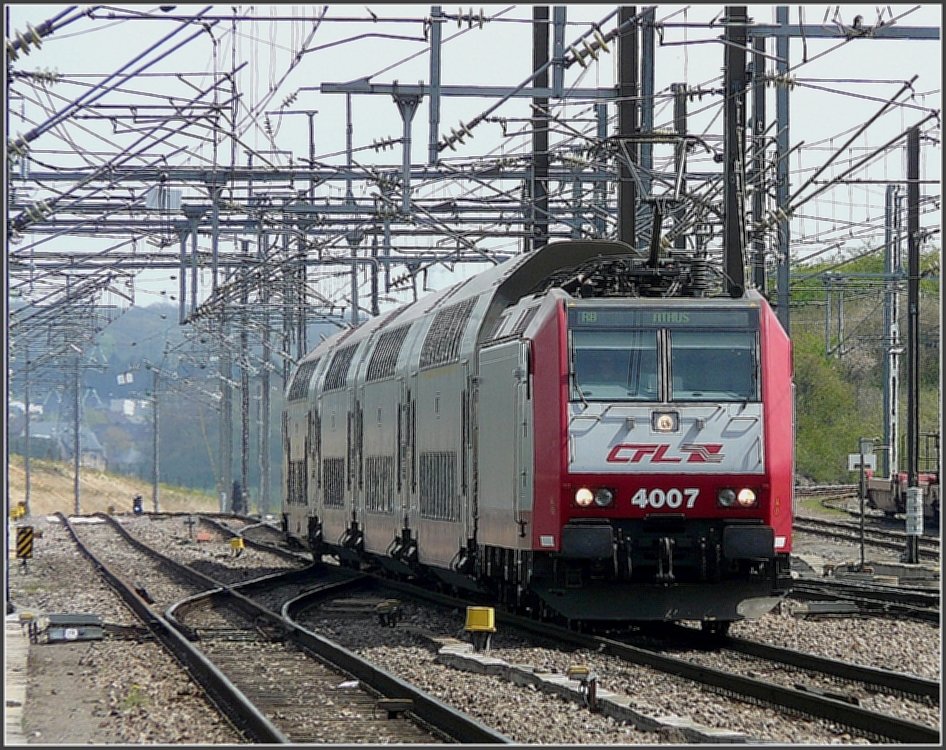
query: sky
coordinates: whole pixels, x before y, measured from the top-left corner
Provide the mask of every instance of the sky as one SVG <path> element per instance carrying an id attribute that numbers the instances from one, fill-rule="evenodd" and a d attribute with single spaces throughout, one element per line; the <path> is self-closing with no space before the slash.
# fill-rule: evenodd
<path id="1" fill-rule="evenodd" d="M 173 44 L 194 37 L 99 101 L 107 106 L 152 101 L 145 94 L 187 97 L 210 79 L 208 73 L 241 66 L 236 79 L 241 96 L 239 164 L 248 150 L 280 164 L 307 158 L 309 149 L 308 116 L 299 113 L 314 110 L 314 150 L 317 161 L 340 166 L 345 161 L 347 96 L 322 92 L 319 85 L 367 78 L 372 83 L 427 83 L 430 77 L 424 21 L 431 16 L 431 5 L 337 4 L 323 5 L 212 6 L 207 16 L 229 16 L 233 7 L 254 20 L 220 20 L 204 33 L 190 25 L 174 37 Z M 941 107 L 942 42 L 938 41 L 812 40 L 791 42 L 791 129 L 793 189 L 800 185 L 913 76 L 912 91 L 852 142 L 823 177 L 829 177 Z M 89 83 L 117 71 L 205 6 L 105 5 L 52 34 L 13 64 L 13 71 L 58 71 L 65 79 L 56 85 L 28 87 L 19 82 L 7 106 L 8 139 L 19 136 L 88 91 Z M 517 86 L 528 81 L 531 72 L 532 6 L 495 5 L 461 9 L 488 17 L 484 23 L 449 20 L 444 26 L 442 85 Z M 722 27 L 684 29 L 674 24 L 706 22 L 721 16 L 724 5 L 656 5 L 656 20 L 663 24 L 655 56 L 655 128 L 671 128 L 670 83 L 679 82 L 709 89 L 720 86 L 723 62 Z M 882 228 L 884 184 L 860 184 L 832 190 L 806 204 L 792 226 L 795 259 L 826 252 L 851 252 Z M 70 117 L 31 143 L 37 162 L 89 168 L 106 162 L 119 144 L 136 136 L 117 133 L 106 121 Z M 859 14 L 865 24 L 889 23 L 942 28 L 941 5 L 790 5 L 790 22 L 828 26 L 851 25 Z M 401 135 L 401 118 L 390 96 L 351 96 L 353 128 L 351 136 L 359 164 L 399 167 L 400 149 L 375 152 L 370 145 Z M 527 113 L 527 100 L 512 100 L 496 107 L 491 116 L 507 122 L 484 122 L 446 157 L 463 161 L 529 152 L 529 138 L 503 138 L 503 127 L 514 133 Z M 231 162 L 230 144 L 172 137 L 167 142 L 179 149 L 169 161 L 176 166 Z M 597 22 L 605 33 L 615 25 L 617 5 L 567 5 L 567 43 L 576 40 Z M 441 137 L 496 106 L 495 98 L 444 97 L 440 123 Z M 566 86 L 601 88 L 614 86 L 617 56 L 612 49 L 584 68 L 574 64 L 566 73 Z M 6 4 L 7 39 L 58 15 L 70 5 Z M 177 291 L 174 271 L 148 272 L 135 281 L 135 304 L 164 301 Z M 719 100 L 710 95 L 690 102 L 690 132 L 721 133 Z M 924 194 L 939 194 L 942 155 L 938 126 L 922 150 L 921 178 L 937 183 L 924 187 Z M 895 180 L 904 177 L 904 152 L 901 147 L 871 164 L 870 179 Z M 412 162 L 427 162 L 428 113 L 426 100 L 414 115 Z M 37 245 L 37 253 L 63 244 L 104 251 L 117 240 L 62 238 Z M 557 103 L 556 112 L 565 120 L 588 117 L 589 102 Z M 749 5 L 747 14 L 758 23 L 775 23 L 775 5 Z M 480 269 L 471 265 L 433 276 L 434 287 Z M 923 223 L 938 231 L 941 222 L 938 202 L 923 213 Z M 325 280 L 327 295 L 345 295 L 345 284 Z M 496 241 L 497 252 L 518 252 L 516 241 Z M 340 200 L 345 188 L 339 183 L 321 193 Z M 774 122 L 774 88 L 767 95 L 768 118 Z M 356 198 L 370 195 L 372 185 L 356 184 Z M 417 194 L 436 197 L 439 187 L 420 187 Z M 668 147 L 657 146 L 654 157 L 669 159 Z M 461 10 L 444 4 L 441 11 L 454 17 Z M 27 245 L 41 238 L 28 234 L 19 241 Z M 155 77 L 155 72 L 194 74 Z M 292 15 L 296 22 L 275 20 Z M 938 232 L 930 241 L 939 247 Z"/>

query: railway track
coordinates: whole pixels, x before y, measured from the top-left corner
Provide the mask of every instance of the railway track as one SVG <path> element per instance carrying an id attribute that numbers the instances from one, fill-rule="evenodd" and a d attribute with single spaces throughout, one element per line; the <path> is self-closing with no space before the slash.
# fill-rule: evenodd
<path id="1" fill-rule="evenodd" d="M 859 485 L 826 485 L 807 488 L 796 487 L 796 497 L 820 497 L 822 506 L 827 509 L 841 512 L 857 518 L 861 515 L 859 507 L 855 508 L 850 501 L 859 497 Z M 865 506 L 864 516 L 882 525 L 891 525 L 895 523 L 901 526 L 905 523 L 903 514 L 893 514 Z M 926 529 L 938 532 L 938 519 L 925 516 L 924 525 Z"/>
<path id="2" fill-rule="evenodd" d="M 415 704 L 408 698 L 393 698 L 364 687 L 361 681 L 335 664 L 325 662 L 324 655 L 313 659 L 313 652 L 303 646 L 275 619 L 263 620 L 246 607 L 246 601 L 229 591 L 203 595 L 174 606 L 173 621 L 186 627 L 202 650 L 279 730 L 292 743 L 323 743 L 328 739 L 346 744 L 383 743 L 442 743 L 451 741 L 450 737 L 422 726 L 406 716 Z"/>
<path id="3" fill-rule="evenodd" d="M 795 532 L 801 532 L 834 538 L 853 543 L 860 543 L 861 537 L 860 523 L 837 521 L 804 516 L 797 516 L 793 524 Z M 901 550 L 905 549 L 907 534 L 900 531 L 866 524 L 863 532 L 865 545 L 886 549 Z M 918 540 L 920 557 L 929 560 L 938 560 L 940 556 L 940 542 L 938 537 L 922 536 Z"/>
<path id="4" fill-rule="evenodd" d="M 927 701 L 932 705 L 939 705 L 941 684 L 937 681 L 897 672 L 869 667 L 835 659 L 830 659 L 799 651 L 731 636 L 726 636 L 713 646 L 734 653 L 761 659 L 771 663 L 812 674 L 822 675 L 832 681 L 861 684 L 865 690 Z M 685 645 L 705 640 L 705 636 L 701 631 L 685 626 L 675 626 Z M 849 691 L 845 699 L 849 699 L 853 691 Z"/>
<path id="5" fill-rule="evenodd" d="M 352 742 L 458 742 L 505 743 L 509 740 L 456 710 L 429 699 L 414 687 L 390 680 L 371 666 L 311 633 L 304 633 L 282 617 L 237 592 L 236 585 L 228 585 L 147 546 L 110 517 L 102 515 L 110 540 L 89 543 L 92 531 L 78 532 L 62 517 L 77 543 L 166 647 L 179 659 L 235 727 L 253 742 L 284 744 L 298 741 L 297 736 L 311 739 L 321 733 L 322 742 L 349 735 Z M 208 650 L 203 648 L 200 631 L 175 620 L 176 606 L 198 607 L 199 602 L 220 624 L 218 607 L 231 611 L 229 625 L 209 628 Z M 128 581 L 128 569 L 116 573 L 114 565 L 92 553 L 92 546 L 110 556 L 124 541 L 149 559 L 133 569 L 134 580 Z M 264 576 L 265 586 L 271 593 L 279 588 L 280 579 L 297 588 L 301 579 L 311 579 L 310 571 L 297 567 Z M 316 725 L 304 718 L 311 715 L 309 703 L 333 706 L 337 716 L 333 724 Z M 289 712 L 273 691 L 272 679 L 278 679 L 284 695 L 304 695 L 299 712 Z M 278 666 L 298 665 L 303 657 L 308 668 L 300 671 L 296 688 Z M 314 669 L 324 670 L 321 695 L 307 681 Z M 237 653 L 221 644 L 238 644 Z M 353 682 L 357 683 L 340 691 L 338 686 Z M 255 668 L 248 671 L 244 665 L 255 662 Z"/>
<path id="6" fill-rule="evenodd" d="M 121 564 L 113 564 L 115 547 L 95 541 L 92 531 L 86 526 L 80 533 L 77 525 L 72 524 L 64 514 L 58 514 L 59 520 L 68 531 L 84 556 L 89 559 L 101 575 L 135 614 L 158 642 L 180 662 L 208 697 L 238 732 L 251 741 L 277 743 L 286 741 L 275 728 L 197 649 L 152 606 L 156 602 L 148 588 L 138 580 L 131 581 L 126 577 L 130 571 Z M 170 598 L 195 589 L 192 576 L 185 576 L 187 589 L 180 590 L 181 580 L 158 582 L 156 577 L 148 580 L 152 590 Z M 118 535 L 110 532 L 109 541 L 114 542 Z"/>
<path id="7" fill-rule="evenodd" d="M 858 485 L 854 484 L 846 484 L 842 485 L 796 485 L 795 490 L 795 497 L 820 497 L 828 499 L 835 498 L 846 498 L 856 496 L 859 489 Z"/>
<path id="8" fill-rule="evenodd" d="M 799 578 L 792 581 L 791 597 L 806 600 L 844 602 L 852 604 L 849 614 L 903 617 L 937 623 L 940 619 L 940 596 L 938 591 L 924 590 L 872 583 L 868 581 L 850 580 L 828 577 L 816 578 Z"/>

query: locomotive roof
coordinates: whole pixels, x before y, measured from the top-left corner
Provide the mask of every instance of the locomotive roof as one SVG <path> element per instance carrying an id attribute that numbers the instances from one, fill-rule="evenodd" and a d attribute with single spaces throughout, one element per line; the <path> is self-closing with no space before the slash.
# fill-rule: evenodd
<path id="1" fill-rule="evenodd" d="M 598 240 L 570 240 L 550 243 L 536 250 L 509 259 L 474 276 L 434 292 L 367 321 L 358 327 L 341 332 L 327 339 L 305 356 L 306 361 L 337 345 L 343 340 L 354 342 L 368 336 L 379 327 L 407 323 L 436 309 L 472 297 L 478 297 L 493 290 L 491 304 L 484 320 L 487 325 L 507 307 L 535 291 L 551 274 L 579 265 L 597 257 L 605 258 L 633 256 L 640 257 L 639 253 L 624 242 Z"/>

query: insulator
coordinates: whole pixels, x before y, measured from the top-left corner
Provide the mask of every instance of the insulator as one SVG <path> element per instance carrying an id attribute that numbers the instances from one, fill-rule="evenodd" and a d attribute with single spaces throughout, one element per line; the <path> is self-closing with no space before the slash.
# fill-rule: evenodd
<path id="1" fill-rule="evenodd" d="M 41 40 L 42 38 L 38 31 L 29 24 L 27 24 L 27 29 L 28 33 L 32 36 L 32 40 L 33 44 L 37 47 L 37 49 L 41 48 Z"/>
<path id="2" fill-rule="evenodd" d="M 598 58 L 597 51 L 593 47 L 589 45 L 587 39 L 582 39 L 582 43 L 585 51 L 589 56 L 591 56 L 596 62 Z"/>
<path id="3" fill-rule="evenodd" d="M 601 33 L 599 29 L 595 28 L 594 31 L 594 35 L 595 39 L 599 46 L 604 52 L 609 53 L 610 51 L 608 46 L 604 37 Z"/>
<path id="4" fill-rule="evenodd" d="M 576 62 L 580 64 L 582 68 L 587 68 L 587 63 L 585 63 L 580 52 L 579 52 L 577 48 L 573 46 L 568 47 L 573 54 Z"/>
<path id="5" fill-rule="evenodd" d="M 22 156 L 26 154 L 28 150 L 28 145 L 25 139 L 22 136 L 8 143 L 8 148 L 12 155 L 18 156 Z"/>
<path id="6" fill-rule="evenodd" d="M 18 43 L 20 51 L 25 55 L 30 55 L 29 40 L 20 33 L 18 31 L 16 34 L 16 43 Z"/>
<path id="7" fill-rule="evenodd" d="M 787 74 L 770 74 L 764 78 L 766 85 L 771 85 L 776 87 L 780 86 L 784 86 L 791 90 L 795 89 L 796 80 L 795 76 L 785 73 Z"/>

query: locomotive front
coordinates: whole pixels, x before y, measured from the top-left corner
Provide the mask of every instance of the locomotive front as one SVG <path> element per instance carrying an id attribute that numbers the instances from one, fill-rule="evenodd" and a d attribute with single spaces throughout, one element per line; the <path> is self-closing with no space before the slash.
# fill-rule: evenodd
<path id="1" fill-rule="evenodd" d="M 765 299 L 752 292 L 745 299 L 567 299 L 557 315 L 557 346 L 535 347 L 537 381 L 560 372 L 559 384 L 537 382 L 537 390 L 560 393 L 559 435 L 558 456 L 536 457 L 535 550 L 558 548 L 538 557 L 532 579 L 533 589 L 554 609 L 569 618 L 588 620 L 701 620 L 711 629 L 725 628 L 729 622 L 769 611 L 788 588 L 791 541 L 793 449 L 793 402 L 790 343 Z"/>

